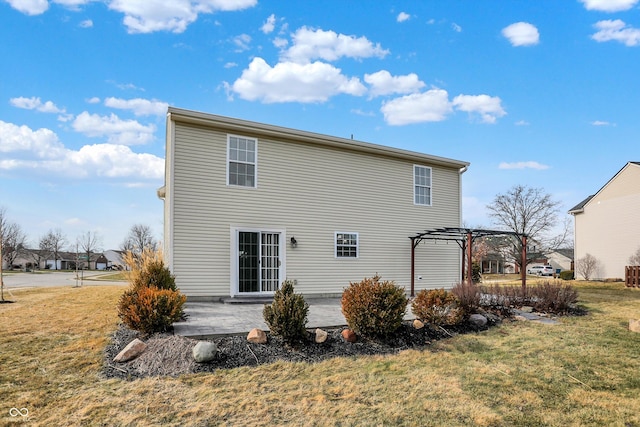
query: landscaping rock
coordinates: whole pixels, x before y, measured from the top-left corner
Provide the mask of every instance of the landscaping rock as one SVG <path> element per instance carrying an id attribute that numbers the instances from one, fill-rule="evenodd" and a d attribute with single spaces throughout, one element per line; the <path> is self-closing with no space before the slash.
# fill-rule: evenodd
<path id="1" fill-rule="evenodd" d="M 477 327 L 483 327 L 487 325 L 488 319 L 484 316 L 480 314 L 471 314 L 469 318 L 469 322 L 473 325 Z"/>
<path id="2" fill-rule="evenodd" d="M 247 337 L 247 341 L 258 344 L 263 344 L 267 343 L 267 337 L 265 332 L 260 329 L 256 328 L 253 328 L 249 333 Z"/>
<path id="3" fill-rule="evenodd" d="M 315 342 L 318 343 L 323 343 L 327 340 L 328 336 L 328 333 L 325 331 L 319 328 L 318 327 L 315 331 Z"/>
<path id="4" fill-rule="evenodd" d="M 357 341 L 357 337 L 354 331 L 350 329 L 344 329 L 341 334 L 344 340 L 347 342 L 353 343 Z"/>
<path id="5" fill-rule="evenodd" d="M 629 322 L 629 330 L 632 332 L 640 333 L 640 320 L 632 319 L 630 319 Z"/>
<path id="6" fill-rule="evenodd" d="M 213 343 L 208 341 L 199 341 L 193 348 L 192 352 L 194 360 L 198 363 L 204 363 L 209 362 L 215 359 L 216 354 L 218 350 L 217 346 Z"/>
<path id="7" fill-rule="evenodd" d="M 418 319 L 415 319 L 412 324 L 415 330 L 416 329 L 421 329 L 425 326 L 423 322 Z"/>
<path id="8" fill-rule="evenodd" d="M 532 313 L 533 311 L 533 307 L 527 306 L 522 306 L 520 309 L 520 311 L 527 313 Z"/>
<path id="9" fill-rule="evenodd" d="M 515 315 L 514 318 L 514 320 L 521 321 L 526 321 L 529 320 L 525 317 L 521 315 Z"/>
<path id="10" fill-rule="evenodd" d="M 134 359 L 144 352 L 147 346 L 144 342 L 137 338 L 132 341 L 119 353 L 114 357 L 113 361 L 119 363 L 123 363 Z"/>

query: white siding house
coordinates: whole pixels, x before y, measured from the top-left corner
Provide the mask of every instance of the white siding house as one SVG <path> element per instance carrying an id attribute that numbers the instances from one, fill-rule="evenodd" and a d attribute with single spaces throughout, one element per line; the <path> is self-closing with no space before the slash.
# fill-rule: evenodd
<path id="1" fill-rule="evenodd" d="M 588 197 L 568 212 L 574 216 L 575 234 L 575 250 L 574 259 L 576 263 L 576 277 L 578 277 L 578 262 L 588 253 L 594 256 L 599 262 L 599 268 L 592 279 L 624 278 L 625 272 L 624 267 L 629 263 L 629 258 L 640 246 L 640 223 L 638 213 L 640 209 L 640 162 L 629 162 L 594 195 Z"/>
<path id="2" fill-rule="evenodd" d="M 169 108 L 167 122 L 165 185 L 157 192 L 164 201 L 164 254 L 181 291 L 191 299 L 271 295 L 285 278 L 296 280 L 296 291 L 311 296 L 339 295 L 350 282 L 377 274 L 408 288 L 411 274 L 411 235 L 435 227 L 461 227 L 461 176 L 469 163 L 346 139 L 180 109 Z M 461 252 L 457 244 L 425 242 L 416 249 L 416 289 L 450 287 L 460 280 Z"/>

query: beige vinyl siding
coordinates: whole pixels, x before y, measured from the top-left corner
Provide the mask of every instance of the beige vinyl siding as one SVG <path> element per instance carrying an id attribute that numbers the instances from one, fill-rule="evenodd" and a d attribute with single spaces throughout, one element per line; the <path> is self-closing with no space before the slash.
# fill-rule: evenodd
<path id="1" fill-rule="evenodd" d="M 308 294 L 337 294 L 349 283 L 377 273 L 408 288 L 410 281 L 410 236 L 429 228 L 460 225 L 459 169 L 300 142 L 283 141 L 234 131 L 234 135 L 257 138 L 257 189 L 226 186 L 227 132 L 177 122 L 173 146 L 174 165 L 171 187 L 173 206 L 173 235 L 171 264 L 178 286 L 191 297 L 230 295 L 233 286 L 230 265 L 236 249 L 231 247 L 231 229 L 237 227 L 285 230 L 286 277 L 297 280 L 299 291 Z M 416 277 L 423 276 L 415 282 L 417 288 L 451 287 L 460 278 L 460 250 L 457 244 L 427 242 L 416 249 Z M 432 167 L 432 206 L 416 206 L 413 202 L 413 164 Z M 336 259 L 335 254 L 335 235 L 337 231 L 359 233 L 359 259 Z M 296 248 L 291 248 L 288 240 L 294 235 L 298 243 Z"/>
<path id="2" fill-rule="evenodd" d="M 589 252 L 599 260 L 601 268 L 596 275 L 595 279 L 616 278 L 624 278 L 624 268 L 628 263 L 628 259 L 640 247 L 640 222 L 637 214 L 640 210 L 640 166 L 630 163 L 584 206 L 584 212 L 575 215 L 575 261 L 577 262 Z"/>

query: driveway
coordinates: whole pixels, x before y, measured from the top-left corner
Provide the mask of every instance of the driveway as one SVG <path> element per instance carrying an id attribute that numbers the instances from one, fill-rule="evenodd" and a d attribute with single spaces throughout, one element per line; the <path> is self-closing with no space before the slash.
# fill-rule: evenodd
<path id="1" fill-rule="evenodd" d="M 16 272 L 11 271 L 3 273 L 3 280 L 5 289 L 17 289 L 22 288 L 45 287 L 75 286 L 78 285 L 86 286 L 107 285 L 127 285 L 126 281 L 110 281 L 96 280 L 96 277 L 102 276 L 110 273 L 91 271 L 78 272 L 80 277 L 76 281 L 76 272 L 70 272 L 40 271 L 32 273 Z"/>

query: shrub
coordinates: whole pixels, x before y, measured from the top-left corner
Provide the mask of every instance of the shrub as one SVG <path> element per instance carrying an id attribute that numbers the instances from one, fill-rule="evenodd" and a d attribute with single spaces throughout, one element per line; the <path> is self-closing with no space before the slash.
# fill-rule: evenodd
<path id="1" fill-rule="evenodd" d="M 443 289 L 437 289 L 433 290 L 420 290 L 412 303 L 412 313 L 421 321 L 435 325 L 454 325 L 462 321 L 464 315 L 464 311 L 459 305 L 458 298 L 454 294 Z"/>
<path id="2" fill-rule="evenodd" d="M 342 312 L 350 328 L 362 336 L 374 338 L 385 338 L 395 332 L 402 324 L 408 301 L 403 288 L 396 286 L 393 281 L 380 281 L 380 276 L 376 275 L 372 278 L 366 278 L 357 283 L 351 282 L 349 287 L 344 290 L 342 298 Z"/>
<path id="3" fill-rule="evenodd" d="M 118 306 L 118 310 L 119 316 L 128 327 L 139 331 L 148 334 L 156 332 L 164 332 L 170 330 L 173 323 L 179 320 L 183 314 L 183 307 L 187 297 L 176 291 L 146 287 L 141 287 L 137 289 L 130 289 L 124 292 L 119 301 Z"/>
<path id="4" fill-rule="evenodd" d="M 475 282 L 463 281 L 463 282 L 456 284 L 453 288 L 451 292 L 457 297 L 459 306 L 464 310 L 465 314 L 473 314 L 480 306 L 481 293 L 480 288 Z"/>
<path id="5" fill-rule="evenodd" d="M 574 278 L 574 271 L 572 270 L 564 270 L 559 273 L 559 278 L 563 280 L 573 280 Z"/>
<path id="6" fill-rule="evenodd" d="M 133 288 L 148 287 L 153 287 L 159 289 L 166 289 L 176 291 L 175 278 L 165 266 L 162 252 L 148 249 L 144 249 L 141 254 L 135 254 L 131 252 L 126 253 L 123 260 L 129 268 L 127 275 L 128 280 Z"/>
<path id="7" fill-rule="evenodd" d="M 135 255 L 130 252 L 126 254 L 124 259 L 130 270 L 127 274 L 130 286 L 123 294 L 118 303 L 118 314 L 122 321 L 130 328 L 147 334 L 168 331 L 173 323 L 180 320 L 184 315 L 183 307 L 186 301 L 186 296 L 179 292 L 175 284 L 175 279 L 164 265 L 161 252 L 146 250 L 139 255 Z"/>
<path id="8" fill-rule="evenodd" d="M 479 263 L 472 263 L 472 281 L 475 283 L 480 283 L 482 279 L 481 272 L 481 267 Z"/>
<path id="9" fill-rule="evenodd" d="M 570 285 L 559 282 L 546 281 L 530 288 L 533 296 L 532 305 L 536 311 L 549 312 L 559 314 L 567 313 L 577 301 L 578 295 L 576 290 Z"/>
<path id="10" fill-rule="evenodd" d="M 309 307 L 302 295 L 294 294 L 294 282 L 290 280 L 285 280 L 282 284 L 281 288 L 276 291 L 274 295 L 273 303 L 264 306 L 263 315 L 265 321 L 274 335 L 280 335 L 286 342 L 291 343 L 298 341 L 303 341 L 307 336 L 306 325 Z"/>

